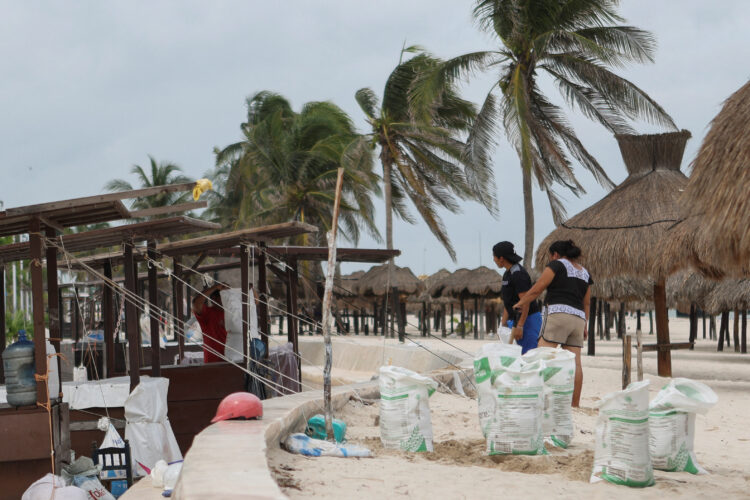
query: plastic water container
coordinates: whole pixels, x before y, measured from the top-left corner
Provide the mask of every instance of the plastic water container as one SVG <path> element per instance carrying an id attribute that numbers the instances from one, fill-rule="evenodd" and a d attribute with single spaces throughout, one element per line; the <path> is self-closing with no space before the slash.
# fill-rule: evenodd
<path id="1" fill-rule="evenodd" d="M 15 406 L 27 406 L 36 404 L 36 382 L 34 378 L 35 371 L 34 354 L 34 344 L 25 338 L 25 330 L 19 330 L 19 340 L 6 348 L 2 354 L 4 369 L 8 404 Z"/>

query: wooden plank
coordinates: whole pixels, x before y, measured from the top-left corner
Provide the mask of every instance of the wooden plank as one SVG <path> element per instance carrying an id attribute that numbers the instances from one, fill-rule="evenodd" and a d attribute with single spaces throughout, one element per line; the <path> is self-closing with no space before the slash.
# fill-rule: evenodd
<path id="1" fill-rule="evenodd" d="M 250 298 L 248 294 L 250 286 L 249 279 L 249 254 L 247 246 L 241 246 L 240 263 L 240 281 L 242 308 L 242 338 L 243 346 L 242 348 L 244 356 L 249 357 L 250 353 L 248 349 L 249 306 L 248 306 Z M 230 356 L 231 356 L 231 353 L 225 353 Z"/>
<path id="2" fill-rule="evenodd" d="M 48 415 L 45 409 L 32 407 L 17 409 L 0 410 L 0 455 L 0 462 L 12 462 L 44 458 L 50 468 L 50 439 Z M 4 468 L 7 464 L 0 464 L 0 470 Z"/>
<path id="3" fill-rule="evenodd" d="M 642 347 L 643 352 L 653 352 L 657 351 L 661 352 L 665 351 L 668 352 L 672 350 L 690 349 L 693 343 L 689 342 L 684 342 L 682 343 L 674 343 L 662 344 L 658 343 L 654 344 L 644 344 Z"/>
<path id="4" fill-rule="evenodd" d="M 42 214 L 68 208 L 81 208 L 87 205 L 123 200 L 168 193 L 192 190 L 195 185 L 194 181 L 187 183 L 164 185 L 138 189 L 77 198 L 12 208 L 7 209 L 5 213 L 9 216 L 36 214 Z"/>
<path id="5" fill-rule="evenodd" d="M 98 421 L 82 421 L 80 422 L 70 422 L 69 428 L 71 432 L 90 431 L 97 431 L 102 432 L 98 428 Z M 124 430 L 126 426 L 126 422 L 119 420 L 111 420 L 112 425 L 117 429 L 121 429 Z"/>
<path id="6" fill-rule="evenodd" d="M 31 251 L 31 260 L 29 264 L 31 276 L 32 299 L 34 336 L 35 368 L 37 374 L 47 374 L 46 342 L 45 335 L 45 317 L 44 294 L 42 260 L 44 246 L 41 233 L 41 221 L 37 218 L 32 218 L 29 227 L 29 232 Z M 47 403 L 48 397 L 46 383 L 42 380 L 37 380 L 37 403 Z"/>
<path id="7" fill-rule="evenodd" d="M 50 343 L 54 346 L 56 353 L 60 353 L 61 332 L 60 319 L 60 309 L 58 287 L 58 279 L 56 253 L 56 249 L 52 247 L 46 248 L 47 280 L 47 303 Z M 52 398 L 57 397 L 61 402 L 63 397 L 62 388 L 62 378 L 58 376 L 58 387 L 49 387 Z M 62 373 L 61 360 L 59 356 L 51 359 L 48 358 L 48 363 L 54 363 L 57 367 L 58 374 Z M 46 230 L 46 237 L 51 238 L 56 237 L 56 230 L 48 227 Z"/>
<path id="8" fill-rule="evenodd" d="M 622 336 L 623 352 L 622 390 L 624 389 L 629 385 L 631 381 L 632 367 L 632 343 L 630 334 L 626 334 Z"/>
<path id="9" fill-rule="evenodd" d="M 6 305 L 5 301 L 6 297 L 5 290 L 5 266 L 0 263 L 0 361 L 2 360 L 2 354 L 6 346 Z M 4 363 L 0 362 L 0 376 L 0 380 L 5 381 L 4 370 Z"/>
<path id="10" fill-rule="evenodd" d="M 130 216 L 133 218 L 138 218 L 151 217 L 159 215 L 182 213 L 187 211 L 205 208 L 208 206 L 207 201 L 199 201 L 197 202 L 190 202 L 178 204 L 139 210 L 130 212 Z"/>
<path id="11" fill-rule="evenodd" d="M 125 306 L 129 361 L 130 388 L 131 392 L 138 385 L 140 378 L 139 370 L 140 368 L 140 349 L 139 316 L 138 311 L 132 299 L 128 299 Z M 136 293 L 135 265 L 132 252 L 133 248 L 131 241 L 124 245 L 124 264 L 125 286 L 129 293 L 132 298 Z"/>
<path id="12" fill-rule="evenodd" d="M 103 309 L 104 337 L 104 345 L 106 353 L 105 358 L 105 377 L 113 377 L 115 373 L 114 358 L 114 331 L 116 324 L 116 319 L 114 309 L 114 297 L 112 287 L 102 283 L 103 301 L 102 305 Z M 112 279 L 112 265 L 108 262 L 104 264 L 104 274 L 106 278 Z"/>
<path id="13" fill-rule="evenodd" d="M 151 351 L 151 376 L 156 377 L 160 377 L 160 368 L 161 362 L 160 355 L 161 351 L 160 347 L 159 323 L 159 319 L 157 315 L 158 305 L 158 294 L 157 271 L 155 265 L 148 265 L 148 290 L 150 309 L 150 340 L 152 348 Z M 156 245 L 155 241 L 149 240 L 147 247 L 148 257 L 153 260 L 157 260 Z"/>
<path id="14" fill-rule="evenodd" d="M 260 252 L 258 256 L 258 293 L 259 297 L 258 314 L 258 325 L 260 332 L 261 338 L 265 346 L 266 360 L 269 352 L 269 322 L 268 305 L 269 297 L 267 291 L 266 266 L 266 260 L 265 245 L 260 244 Z"/>
<path id="15" fill-rule="evenodd" d="M 662 279 L 654 285 L 654 302 L 656 319 L 657 343 L 662 345 L 666 344 L 670 344 L 670 340 L 668 324 L 665 281 Z M 669 349 L 659 349 L 657 352 L 657 371 L 659 376 L 668 377 L 672 377 L 671 360 L 671 354 Z"/>

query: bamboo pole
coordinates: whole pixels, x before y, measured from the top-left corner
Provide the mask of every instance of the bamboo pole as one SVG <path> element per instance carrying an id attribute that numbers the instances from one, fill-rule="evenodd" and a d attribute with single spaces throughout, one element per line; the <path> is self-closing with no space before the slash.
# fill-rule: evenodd
<path id="1" fill-rule="evenodd" d="M 331 379 L 332 357 L 332 348 L 330 336 L 331 332 L 331 300 L 336 259 L 336 238 L 344 170 L 339 167 L 338 172 L 331 229 L 328 235 L 328 241 L 329 251 L 323 302 L 322 321 L 325 349 L 324 384 L 325 419 L 327 439 L 334 438 L 332 423 L 333 417 L 331 398 Z"/>

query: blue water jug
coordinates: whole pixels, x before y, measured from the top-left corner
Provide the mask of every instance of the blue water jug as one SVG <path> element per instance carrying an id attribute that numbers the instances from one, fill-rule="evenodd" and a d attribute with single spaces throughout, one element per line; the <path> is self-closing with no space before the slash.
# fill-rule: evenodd
<path id="1" fill-rule="evenodd" d="M 35 371 L 34 354 L 34 344 L 25 337 L 25 330 L 19 330 L 19 340 L 6 348 L 2 353 L 8 404 L 18 407 L 19 406 L 36 405 L 36 382 L 34 378 Z"/>

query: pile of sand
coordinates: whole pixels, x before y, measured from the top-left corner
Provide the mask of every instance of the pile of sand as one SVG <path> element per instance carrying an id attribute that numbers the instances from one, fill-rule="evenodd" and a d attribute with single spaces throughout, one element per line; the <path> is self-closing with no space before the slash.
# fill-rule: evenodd
<path id="1" fill-rule="evenodd" d="M 575 437 L 567 451 L 551 447 L 547 456 L 486 456 L 484 440 L 479 427 L 476 400 L 452 394 L 437 392 L 430 399 L 435 451 L 431 453 L 411 453 L 384 449 L 379 438 L 378 405 L 351 400 L 336 416 L 346 421 L 348 441 L 369 447 L 376 456 L 370 459 L 308 458 L 275 449 L 269 451 L 269 463 L 285 494 L 292 498 L 390 498 L 400 496 L 419 498 L 532 498 L 550 494 L 557 498 L 650 498 L 657 499 L 686 497 L 747 498 L 750 491 L 750 428 L 745 424 L 750 408 L 750 357 L 731 353 L 716 354 L 708 343 L 693 351 L 674 352 L 674 373 L 703 381 L 717 392 L 720 402 L 706 415 L 697 417 L 695 446 L 699 463 L 710 472 L 707 476 L 655 471 L 656 485 L 642 490 L 602 483 L 588 483 L 593 461 L 594 431 L 597 414 L 596 404 L 605 394 L 619 389 L 621 380 L 620 345 L 614 340 L 608 343 L 597 343 L 597 357 L 584 357 L 584 388 L 581 409 L 574 409 Z M 646 370 L 652 398 L 668 380 L 655 376 L 655 360 L 647 359 Z M 462 347 L 476 351 L 481 343 L 472 348 L 466 342 Z"/>

